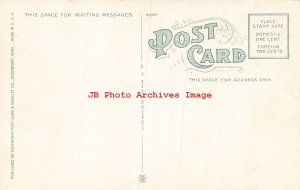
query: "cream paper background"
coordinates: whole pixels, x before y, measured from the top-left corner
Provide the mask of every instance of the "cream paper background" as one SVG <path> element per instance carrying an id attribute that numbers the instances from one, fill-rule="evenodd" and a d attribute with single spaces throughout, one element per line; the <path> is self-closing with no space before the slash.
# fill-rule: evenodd
<path id="1" fill-rule="evenodd" d="M 155 190 L 300 190 L 300 107 L 299 96 L 300 88 L 299 35 L 300 1 L 128 1 L 1 1 L 0 3 L 0 48 L 1 52 L 0 63 L 0 190 L 7 190 L 70 190 L 131 190 L 136 189 Z M 168 28 L 177 20 L 189 18 L 200 19 L 215 17 L 225 18 L 233 24 L 242 36 L 248 36 L 248 17 L 249 13 L 289 13 L 290 59 L 247 59 L 242 64 L 244 72 L 224 72 L 194 73 L 191 77 L 257 77 L 272 78 L 270 83 L 204 83 L 190 82 L 182 64 L 172 68 L 171 59 L 154 60 L 154 54 L 148 46 L 147 40 L 154 37 L 153 30 Z M 145 184 L 138 181 L 141 165 L 140 99 L 87 99 L 89 92 L 97 90 L 101 94 L 106 91 L 135 93 L 140 90 L 141 69 L 141 42 L 145 77 L 145 91 L 181 92 L 182 99 L 145 99 L 144 161 L 144 173 L 147 177 Z M 10 179 L 10 46 L 15 46 L 15 179 Z M 133 12 L 133 18 L 33 18 L 25 17 L 25 12 L 72 12 Z M 183 98 L 185 91 L 208 92 L 213 93 L 213 98 L 204 100 Z M 10 42 L 10 12 L 15 14 L 15 42 Z M 146 13 L 158 13 L 157 17 L 146 17 Z M 247 51 L 247 43 L 240 47 Z M 141 15 L 143 20 L 141 41 Z"/>

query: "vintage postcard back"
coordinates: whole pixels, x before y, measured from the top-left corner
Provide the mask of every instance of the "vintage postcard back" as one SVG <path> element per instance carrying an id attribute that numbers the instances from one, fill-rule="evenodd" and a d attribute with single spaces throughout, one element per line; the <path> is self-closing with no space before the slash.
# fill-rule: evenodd
<path id="1" fill-rule="evenodd" d="M 195 1 L 95 1 L 72 0 L 56 1 L 15 1 L 1 0 L 0 5 L 0 143 L 0 190 L 7 190 L 131 190 L 135 189 L 154 190 L 300 190 L 300 52 L 300 21 L 300 0 L 235 1 L 227 0 Z"/>

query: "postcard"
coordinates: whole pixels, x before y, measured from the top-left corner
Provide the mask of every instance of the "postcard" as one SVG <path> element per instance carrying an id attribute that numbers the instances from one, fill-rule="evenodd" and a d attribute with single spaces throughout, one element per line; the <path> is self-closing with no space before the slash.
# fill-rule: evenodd
<path id="1" fill-rule="evenodd" d="M 38 0 L 29 1 L 11 0 L 1 0 L 0 5 L 0 141 L 0 190 L 195 190 L 300 190 L 300 184 L 300 14 L 300 0 L 266 0 L 262 1 L 206 0 L 192 1 L 176 0 L 148 1 L 126 0 L 59 0 L 52 1 Z"/>

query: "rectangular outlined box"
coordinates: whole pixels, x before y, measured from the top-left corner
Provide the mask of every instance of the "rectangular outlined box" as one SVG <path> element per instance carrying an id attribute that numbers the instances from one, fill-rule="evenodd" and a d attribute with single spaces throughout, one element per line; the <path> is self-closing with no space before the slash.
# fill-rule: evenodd
<path id="1" fill-rule="evenodd" d="M 248 59 L 289 59 L 289 13 L 258 13 L 256 14 L 248 14 Z"/>

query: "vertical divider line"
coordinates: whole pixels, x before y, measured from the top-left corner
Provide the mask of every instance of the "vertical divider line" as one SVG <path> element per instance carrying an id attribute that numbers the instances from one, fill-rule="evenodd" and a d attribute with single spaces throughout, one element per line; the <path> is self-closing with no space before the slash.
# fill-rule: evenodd
<path id="1" fill-rule="evenodd" d="M 138 181 L 141 183 L 145 183 L 147 179 L 146 175 L 144 173 L 144 122 L 144 102 L 145 104 L 144 98 L 141 98 L 140 105 L 141 117 L 140 121 L 141 139 L 141 172 L 138 178 Z M 144 74 L 143 55 L 143 29 L 142 31 L 143 24 L 142 26 L 143 18 L 141 14 L 140 16 L 140 42 L 141 40 L 140 49 L 141 47 L 140 53 L 140 57 L 141 61 L 140 66 L 140 80 L 141 84 L 140 89 L 142 94 L 144 91 Z"/>
<path id="2" fill-rule="evenodd" d="M 140 25 L 141 27 L 140 31 L 141 45 L 141 62 L 143 62 L 143 53 L 142 40 L 143 39 L 142 36 L 142 31 L 143 33 L 142 27 L 143 27 L 142 23 L 142 19 L 143 19 L 141 14 L 141 18 L 140 21 L 141 19 L 140 23 L 141 21 Z"/>

